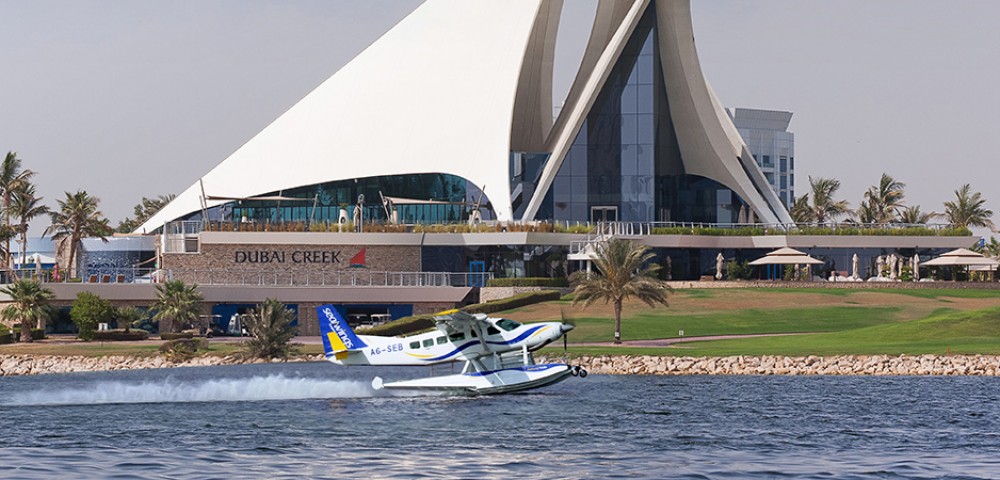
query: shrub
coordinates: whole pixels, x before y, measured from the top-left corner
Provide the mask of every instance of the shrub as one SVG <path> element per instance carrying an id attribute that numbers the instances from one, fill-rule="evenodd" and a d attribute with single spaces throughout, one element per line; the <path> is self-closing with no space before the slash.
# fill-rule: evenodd
<path id="1" fill-rule="evenodd" d="M 175 333 L 165 332 L 160 334 L 161 340 L 171 341 L 181 339 L 192 339 L 194 336 L 194 334 L 190 332 Z"/>
<path id="2" fill-rule="evenodd" d="M 206 350 L 208 346 L 208 342 L 204 339 L 181 338 L 168 341 L 163 344 L 159 347 L 159 352 L 165 356 L 170 362 L 181 362 L 192 359 L 199 351 Z"/>
<path id="3" fill-rule="evenodd" d="M 99 323 L 110 323 L 114 314 L 114 310 L 110 302 L 90 292 L 84 292 L 78 293 L 70 312 L 70 317 L 79 330 L 79 338 L 86 340 L 92 340 L 96 331 Z"/>
<path id="4" fill-rule="evenodd" d="M 753 270 L 747 261 L 738 262 L 734 260 L 730 260 L 727 264 L 727 280 L 747 280 L 752 278 Z"/>
<path id="5" fill-rule="evenodd" d="M 380 325 L 370 327 L 358 328 L 356 333 L 365 335 L 386 336 L 405 336 L 424 332 L 434 328 L 433 315 L 417 315 L 402 318 Z M 512 309 L 527 305 L 548 301 L 559 300 L 561 295 L 559 291 L 549 290 L 537 292 L 528 292 L 504 299 L 478 304 L 474 304 L 461 309 L 467 313 L 489 313 Z"/>
<path id="6" fill-rule="evenodd" d="M 425 331 L 434 327 L 434 322 L 431 316 L 427 315 L 420 315 L 405 317 L 376 326 L 358 328 L 357 333 L 366 335 L 387 336 L 403 336 Z"/>
<path id="7" fill-rule="evenodd" d="M 0 334 L 0 345 L 13 343 L 13 336 L 11 333 L 7 332 L 3 332 L 1 333 Z"/>
<path id="8" fill-rule="evenodd" d="M 468 313 L 490 313 L 512 309 L 542 302 L 559 300 L 561 296 L 560 291 L 550 290 L 535 292 L 527 292 L 504 299 L 496 300 L 484 303 L 470 305 L 462 309 Z"/>
<path id="9" fill-rule="evenodd" d="M 141 330 L 132 330 L 128 331 L 122 330 L 109 330 L 107 331 L 98 331 L 94 333 L 94 340 L 105 341 L 125 341 L 146 340 L 148 337 L 148 332 Z"/>
<path id="10" fill-rule="evenodd" d="M 562 288 L 568 287 L 569 283 L 566 278 L 529 277 L 524 278 L 498 278 L 490 279 L 487 283 L 486 287 L 539 287 Z"/>
<path id="11" fill-rule="evenodd" d="M 46 338 L 45 329 L 34 328 L 32 329 L 31 330 L 31 338 L 34 340 L 41 340 Z"/>

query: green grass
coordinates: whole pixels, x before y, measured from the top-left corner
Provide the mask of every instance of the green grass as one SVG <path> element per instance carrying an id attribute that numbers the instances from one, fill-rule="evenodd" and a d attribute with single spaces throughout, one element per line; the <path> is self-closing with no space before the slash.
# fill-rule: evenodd
<path id="1" fill-rule="evenodd" d="M 797 308 L 768 310 L 758 309 L 719 311 L 693 315 L 674 315 L 648 312 L 635 314 L 624 319 L 622 328 L 623 340 L 640 340 L 678 337 L 678 331 L 683 330 L 685 336 L 730 335 L 817 332 L 827 332 L 853 329 L 897 321 L 896 314 L 900 311 L 899 307 L 877 307 L 836 306 L 830 307 Z M 613 321 L 606 318 L 583 317 L 574 319 L 577 328 L 570 333 L 570 343 L 610 341 L 613 336 Z"/>
<path id="2" fill-rule="evenodd" d="M 981 310 L 957 312 L 943 309 L 923 319 L 882 324 L 834 332 L 778 337 L 766 337 L 683 343 L 661 348 L 571 347 L 570 353 L 576 355 L 606 355 L 610 354 L 696 356 L 777 355 L 793 356 L 866 354 L 904 355 L 934 354 L 1000 354 L 1000 307 Z M 546 350 L 556 354 L 557 349 Z"/>
<path id="3" fill-rule="evenodd" d="M 917 288 L 879 288 L 875 289 L 843 288 L 775 288 L 766 287 L 753 290 L 765 294 L 777 293 L 792 294 L 819 294 L 844 297 L 860 294 L 883 293 L 930 299 L 937 299 L 944 297 L 976 299 L 984 299 L 995 298 L 1000 299 L 1000 289 L 985 289 Z"/>

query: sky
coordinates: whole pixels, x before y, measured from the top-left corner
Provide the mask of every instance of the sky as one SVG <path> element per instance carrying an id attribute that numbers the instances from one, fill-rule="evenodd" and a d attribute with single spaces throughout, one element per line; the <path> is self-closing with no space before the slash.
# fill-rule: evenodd
<path id="1" fill-rule="evenodd" d="M 52 208 L 65 193 L 81 189 L 100 198 L 102 212 L 116 225 L 142 197 L 182 192 L 422 3 L 418 0 L 215 0 L 179 2 L 164 0 L 0 0 L 0 66 L 0 153 L 16 151 L 26 167 L 37 172 L 38 191 Z M 1000 2 L 989 0 L 839 0 L 692 0 L 696 43 L 704 73 L 724 106 L 793 111 L 790 129 L 796 136 L 796 192 L 806 193 L 809 176 L 840 179 L 840 196 L 856 208 L 864 191 L 885 172 L 907 184 L 906 203 L 939 212 L 965 182 L 985 196 L 989 208 L 1000 212 L 1000 163 L 991 157 L 1000 131 L 1000 44 Z M 566 0 L 556 58 L 554 86 L 557 105 L 570 86 L 592 17 L 595 0 Z M 32 225 L 32 234 L 39 235 L 49 222 L 41 218 Z"/>

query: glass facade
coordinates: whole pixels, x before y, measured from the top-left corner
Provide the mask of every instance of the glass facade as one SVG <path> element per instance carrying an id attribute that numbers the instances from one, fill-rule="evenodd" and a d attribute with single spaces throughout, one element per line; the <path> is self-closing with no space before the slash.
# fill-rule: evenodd
<path id="1" fill-rule="evenodd" d="M 569 150 L 536 218 L 560 221 L 595 221 L 600 220 L 651 221 L 735 222 L 742 202 L 732 191 L 713 180 L 685 174 L 669 110 L 656 39 L 655 5 L 650 4 L 617 61 Z"/>
<path id="2" fill-rule="evenodd" d="M 363 211 L 365 222 L 384 222 L 388 217 L 379 195 L 442 203 L 432 203 L 408 205 L 399 204 L 392 206 L 398 215 L 398 223 L 454 223 L 467 220 L 472 207 L 479 203 L 484 221 L 494 218 L 492 206 L 479 187 L 459 176 L 440 173 L 427 174 L 391 175 L 329 182 L 263 194 L 262 197 L 281 196 L 287 200 L 251 199 L 235 201 L 211 208 L 208 212 L 209 220 L 214 221 L 241 223 L 249 222 L 270 223 L 303 222 L 332 223 L 339 221 L 341 208 L 345 209 L 348 221 L 353 221 L 359 197 L 364 196 Z M 187 219 L 201 220 L 200 211 Z"/>

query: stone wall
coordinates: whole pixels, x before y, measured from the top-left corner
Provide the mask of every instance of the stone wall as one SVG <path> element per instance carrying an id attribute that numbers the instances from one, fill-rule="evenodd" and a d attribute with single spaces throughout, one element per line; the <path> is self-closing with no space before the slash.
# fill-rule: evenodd
<path id="1" fill-rule="evenodd" d="M 302 278 L 311 275 L 330 273 L 361 267 L 369 271 L 408 272 L 420 272 L 421 254 L 419 246 L 379 245 L 366 246 L 350 245 L 210 244 L 202 244 L 199 253 L 163 253 L 163 268 L 174 271 L 174 277 L 187 281 L 195 281 L 184 277 L 192 276 L 194 271 L 227 271 L 278 272 L 284 275 L 290 274 Z M 359 255 L 364 250 L 363 262 L 353 263 L 352 259 Z"/>
<path id="2" fill-rule="evenodd" d="M 508 298 L 522 293 L 544 291 L 556 290 L 560 291 L 563 296 L 573 291 L 571 288 L 537 287 L 482 287 L 480 290 L 480 303 L 484 303 L 490 301 Z"/>

